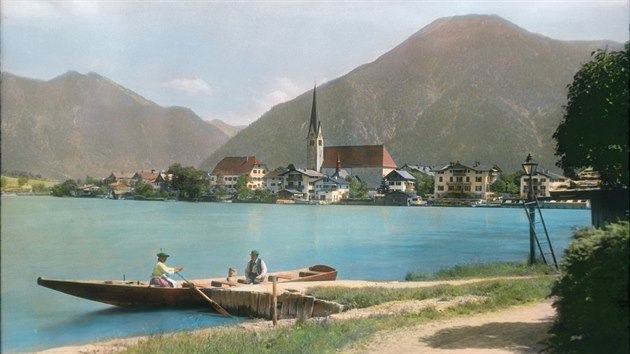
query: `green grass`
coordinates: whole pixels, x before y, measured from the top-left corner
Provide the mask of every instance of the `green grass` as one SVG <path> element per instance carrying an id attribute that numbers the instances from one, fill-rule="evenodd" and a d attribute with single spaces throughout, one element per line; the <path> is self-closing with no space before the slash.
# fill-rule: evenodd
<path id="1" fill-rule="evenodd" d="M 535 271 L 526 275 L 540 275 L 534 277 L 511 280 L 489 280 L 460 286 L 442 285 L 431 287 L 398 289 L 378 288 L 371 288 L 367 291 L 361 288 L 327 287 L 317 288 L 312 291 L 313 295 L 319 298 L 339 302 L 351 308 L 363 308 L 397 300 L 419 300 L 433 298 L 446 300 L 459 296 L 474 295 L 487 297 L 485 301 L 460 305 L 439 311 L 429 307 L 421 312 L 387 316 L 378 316 L 361 319 L 329 321 L 325 319 L 298 321 L 295 325 L 267 330 L 254 331 L 242 328 L 224 328 L 213 331 L 209 334 L 180 333 L 175 335 L 155 336 L 125 351 L 127 353 L 171 353 L 175 352 L 198 353 L 333 353 L 342 348 L 363 343 L 378 331 L 416 325 L 441 318 L 492 311 L 515 305 L 540 301 L 549 295 L 554 276 L 544 275 L 545 272 Z M 473 264 L 476 271 L 466 270 L 467 266 L 459 266 L 457 271 L 463 274 L 474 273 L 486 268 Z M 523 271 L 521 265 L 511 265 L 512 271 L 501 270 L 504 274 L 512 276 Z M 496 264 L 488 268 L 497 269 Z M 498 276 L 494 273 L 487 276 Z"/>
<path id="2" fill-rule="evenodd" d="M 435 273 L 429 274 L 422 274 L 408 273 L 405 280 L 412 281 L 447 280 L 464 279 L 493 277 L 516 276 L 526 276 L 550 274 L 555 272 L 547 265 L 540 263 L 535 264 L 531 266 L 523 263 L 514 263 L 507 262 L 503 263 L 487 263 L 455 266 L 451 268 L 441 270 Z"/>

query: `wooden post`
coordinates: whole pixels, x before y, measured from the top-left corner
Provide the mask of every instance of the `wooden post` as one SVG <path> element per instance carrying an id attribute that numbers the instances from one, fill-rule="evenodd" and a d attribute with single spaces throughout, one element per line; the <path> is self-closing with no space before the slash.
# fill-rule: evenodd
<path id="1" fill-rule="evenodd" d="M 273 280 L 272 304 L 272 318 L 273 326 L 276 327 L 277 325 L 277 277 L 274 277 Z"/>

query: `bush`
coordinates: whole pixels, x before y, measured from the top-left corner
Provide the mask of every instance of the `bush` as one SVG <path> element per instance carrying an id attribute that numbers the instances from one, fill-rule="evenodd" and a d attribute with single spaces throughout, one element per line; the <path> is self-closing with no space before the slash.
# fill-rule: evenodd
<path id="1" fill-rule="evenodd" d="M 557 353 L 626 353 L 630 352 L 628 295 L 629 259 L 629 222 L 622 222 L 608 225 L 603 229 L 584 229 L 575 233 L 575 239 L 569 247 L 562 263 L 562 274 L 552 288 L 552 295 L 558 296 L 553 306 L 557 309 L 557 318 L 550 332 L 549 351 Z"/>

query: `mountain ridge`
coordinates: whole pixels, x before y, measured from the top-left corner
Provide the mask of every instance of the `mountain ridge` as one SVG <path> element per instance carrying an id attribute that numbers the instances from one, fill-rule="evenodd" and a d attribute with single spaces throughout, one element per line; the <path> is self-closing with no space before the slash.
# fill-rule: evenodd
<path id="1" fill-rule="evenodd" d="M 75 71 L 69 71 L 47 81 L 25 78 L 2 71 L 2 171 L 23 171 L 58 179 L 91 177 L 102 178 L 114 171 L 133 171 L 157 169 L 164 169 L 176 162 L 186 166 L 196 166 L 213 151 L 230 138 L 215 126 L 204 121 L 188 108 L 178 107 L 162 107 L 115 82 L 96 73 L 81 74 Z"/>
<path id="2" fill-rule="evenodd" d="M 547 169 L 554 169 L 553 143 L 551 136 L 562 118 L 562 106 L 566 101 L 566 88 L 581 65 L 589 60 L 591 52 L 610 42 L 588 41 L 570 42 L 551 39 L 525 30 L 497 16 L 470 15 L 438 19 L 415 33 L 400 44 L 370 63 L 361 65 L 345 75 L 317 87 L 318 108 L 326 146 L 345 145 L 385 144 L 397 164 L 418 163 L 429 165 L 452 161 L 479 161 L 496 164 L 507 172 L 517 170 L 528 152 Z M 305 165 L 305 143 L 312 90 L 272 109 L 220 148 L 202 164 L 201 168 L 209 168 L 224 156 L 241 156 L 254 154 L 273 168 L 291 163 Z M 265 143 L 283 141 L 284 147 L 273 148 Z M 255 137 L 262 142 L 258 148 L 247 142 Z"/>

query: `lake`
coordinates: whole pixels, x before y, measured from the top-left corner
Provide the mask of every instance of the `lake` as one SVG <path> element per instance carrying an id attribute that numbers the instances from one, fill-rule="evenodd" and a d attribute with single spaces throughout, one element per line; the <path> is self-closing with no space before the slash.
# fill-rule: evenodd
<path id="1" fill-rule="evenodd" d="M 388 280 L 403 280 L 408 272 L 426 273 L 464 263 L 507 261 L 526 262 L 529 250 L 528 224 L 525 212 L 519 208 L 471 208 L 281 205 L 222 203 L 152 202 L 44 197 L 3 197 L 1 208 L 1 297 L 2 353 L 23 352 L 121 337 L 163 333 L 237 323 L 247 319 L 229 319 L 209 313 L 203 309 L 150 311 L 121 309 L 63 294 L 37 285 L 37 276 L 72 279 L 148 280 L 158 252 L 162 250 L 170 254 L 168 265 L 185 267 L 182 274 L 188 278 L 223 276 L 229 267 L 236 267 L 241 275 L 252 249 L 258 249 L 271 271 L 294 269 L 316 264 L 329 264 L 339 271 L 339 279 Z M 575 229 L 590 225 L 590 210 L 544 209 L 543 214 L 556 254 L 561 257 Z"/>

